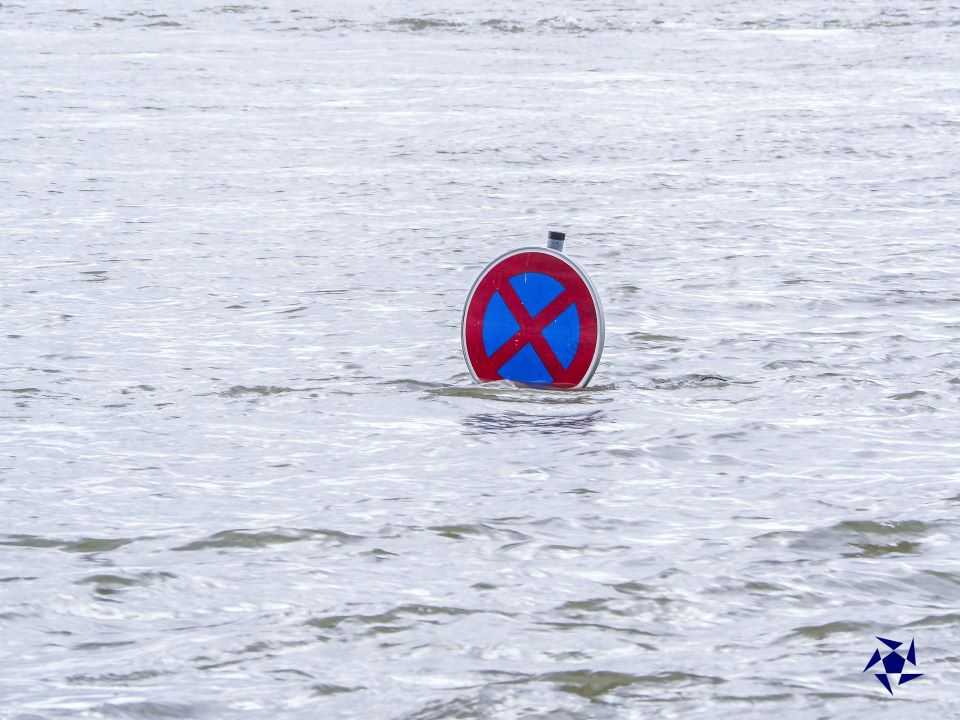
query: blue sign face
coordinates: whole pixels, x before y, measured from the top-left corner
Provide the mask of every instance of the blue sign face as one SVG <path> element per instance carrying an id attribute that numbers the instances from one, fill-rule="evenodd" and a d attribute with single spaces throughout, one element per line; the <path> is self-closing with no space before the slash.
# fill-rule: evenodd
<path id="1" fill-rule="evenodd" d="M 552 376 L 500 293 L 496 291 L 487 307 L 483 321 L 483 334 L 484 348 L 488 356 L 492 355 L 509 340 L 520 333 L 521 347 L 498 371 L 503 379 L 526 383 L 549 384 L 555 380 Z M 519 300 L 522 308 L 515 307 L 515 312 L 530 326 L 529 320 L 534 320 L 564 291 L 564 287 L 555 279 L 542 273 L 523 273 L 509 279 L 509 283 Z M 543 328 L 540 334 L 564 370 L 568 369 L 574 358 L 580 339 L 580 320 L 576 306 L 572 302 Z"/>
<path id="2" fill-rule="evenodd" d="M 507 254 L 492 263 L 479 277 L 468 299 L 464 314 L 463 343 L 465 356 L 472 374 L 480 381 L 507 380 L 524 383 L 560 387 L 584 387 L 598 364 L 603 338 L 602 314 L 594 291 L 580 270 L 560 253 L 539 249 L 524 249 Z"/>

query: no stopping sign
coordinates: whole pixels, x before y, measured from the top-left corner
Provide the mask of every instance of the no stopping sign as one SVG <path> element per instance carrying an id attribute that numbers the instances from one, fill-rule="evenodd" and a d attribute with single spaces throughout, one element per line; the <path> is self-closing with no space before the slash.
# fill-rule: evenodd
<path id="1" fill-rule="evenodd" d="M 474 378 L 481 382 L 503 380 L 565 388 L 580 388 L 587 385 L 598 365 L 603 346 L 604 324 L 599 298 L 586 275 L 577 265 L 559 252 L 540 248 L 522 248 L 503 255 L 488 265 L 476 280 L 468 296 L 463 315 L 462 344 L 467 365 Z"/>

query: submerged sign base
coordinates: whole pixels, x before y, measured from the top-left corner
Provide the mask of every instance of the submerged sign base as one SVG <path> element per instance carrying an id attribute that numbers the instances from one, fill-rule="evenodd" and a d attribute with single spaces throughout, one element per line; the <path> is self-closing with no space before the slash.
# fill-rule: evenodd
<path id="1" fill-rule="evenodd" d="M 577 265 L 555 250 L 540 248 L 521 248 L 501 256 L 488 265 L 476 280 L 468 296 L 463 316 L 462 343 L 467 366 L 475 380 L 482 382 L 502 380 L 561 388 L 584 388 L 593 375 L 600 360 L 604 337 L 604 323 L 599 297 L 586 275 Z"/>

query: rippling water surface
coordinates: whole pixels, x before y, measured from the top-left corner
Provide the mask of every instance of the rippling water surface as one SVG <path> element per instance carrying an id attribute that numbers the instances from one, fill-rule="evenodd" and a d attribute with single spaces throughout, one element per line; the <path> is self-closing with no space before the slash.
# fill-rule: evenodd
<path id="1" fill-rule="evenodd" d="M 382 718 L 386 720 L 499 719 L 954 717 L 960 676 L 960 414 L 960 7 L 946 2 L 751 2 L 599 3 L 333 2 L 262 0 L 257 3 L 4 0 L 0 12 L 0 718 Z M 562 393 L 471 383 L 461 357 L 458 323 L 468 286 L 489 259 L 519 245 L 541 245 L 550 227 L 568 231 L 567 253 L 589 272 L 607 308 L 607 348 L 591 389 Z M 864 669 L 879 636 L 916 642 L 919 678 L 890 695 Z"/>

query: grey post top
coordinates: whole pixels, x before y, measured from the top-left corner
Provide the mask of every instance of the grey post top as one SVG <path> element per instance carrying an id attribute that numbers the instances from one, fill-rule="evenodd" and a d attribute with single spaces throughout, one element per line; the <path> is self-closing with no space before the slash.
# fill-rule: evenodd
<path id="1" fill-rule="evenodd" d="M 562 253 L 565 239 L 565 233 L 557 231 L 549 231 L 547 247 Z"/>

